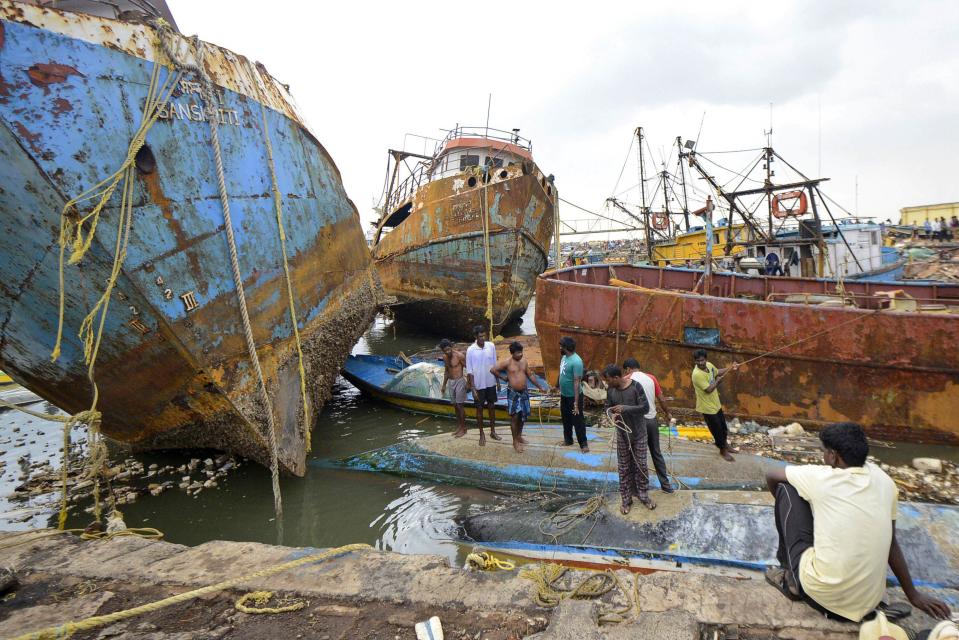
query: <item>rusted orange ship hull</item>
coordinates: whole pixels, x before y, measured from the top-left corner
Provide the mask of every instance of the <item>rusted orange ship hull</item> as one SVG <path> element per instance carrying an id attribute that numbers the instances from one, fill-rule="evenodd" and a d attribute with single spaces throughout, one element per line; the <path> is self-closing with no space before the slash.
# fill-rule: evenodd
<path id="1" fill-rule="evenodd" d="M 542 275 L 537 282 L 536 322 L 548 379 L 555 382 L 559 361 L 558 349 L 548 348 L 566 334 L 575 338 L 586 367 L 595 369 L 631 356 L 656 375 L 677 406 L 693 409 L 695 402 L 690 380 L 693 350 L 704 347 L 717 367 L 758 358 L 724 380 L 719 390 L 725 412 L 772 422 L 796 420 L 814 425 L 838 421 L 859 421 L 874 438 L 959 444 L 959 313 L 959 286 L 845 282 L 846 297 L 857 306 L 838 307 L 782 302 L 789 295 L 821 300 L 835 293 L 836 281 L 794 278 L 769 278 L 727 274 L 713 275 L 708 296 L 691 292 L 702 274 L 693 271 L 614 265 L 614 277 L 641 287 L 609 286 L 611 269 L 605 265 L 567 269 Z M 883 292 L 896 289 L 930 306 L 939 306 L 938 312 L 907 312 L 882 309 Z"/>
<path id="2" fill-rule="evenodd" d="M 555 188 L 531 161 L 493 170 L 486 183 L 480 170 L 471 178 L 462 175 L 433 181 L 418 190 L 412 200 L 409 217 L 381 240 L 373 249 L 373 257 L 386 294 L 396 297 L 399 303 L 394 309 L 398 318 L 421 325 L 447 336 L 471 337 L 474 324 L 488 326 L 486 256 L 488 241 L 495 332 L 524 313 L 534 292 L 535 279 L 547 266 L 547 256 L 554 227 Z M 488 214 L 488 227 L 484 227 L 483 216 Z"/>

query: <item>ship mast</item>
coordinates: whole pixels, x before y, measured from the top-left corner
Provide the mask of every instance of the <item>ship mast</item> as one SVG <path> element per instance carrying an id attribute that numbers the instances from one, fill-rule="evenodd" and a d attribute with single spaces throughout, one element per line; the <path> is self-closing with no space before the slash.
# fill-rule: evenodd
<path id="1" fill-rule="evenodd" d="M 682 164 L 682 147 L 681 136 L 677 136 L 676 140 L 678 156 L 677 159 L 677 167 L 679 170 L 682 187 L 683 201 L 683 213 L 686 232 L 689 231 L 690 227 L 688 200 L 685 176 L 685 170 Z"/>
<path id="2" fill-rule="evenodd" d="M 643 144 L 644 140 L 643 129 L 641 126 L 636 128 L 636 135 L 638 139 L 639 169 L 640 175 L 641 205 L 641 211 L 643 219 L 644 230 L 647 248 L 647 254 L 649 262 L 652 263 L 653 259 L 652 241 L 650 231 L 649 210 L 647 206 L 645 188 L 645 178 L 644 163 Z"/>

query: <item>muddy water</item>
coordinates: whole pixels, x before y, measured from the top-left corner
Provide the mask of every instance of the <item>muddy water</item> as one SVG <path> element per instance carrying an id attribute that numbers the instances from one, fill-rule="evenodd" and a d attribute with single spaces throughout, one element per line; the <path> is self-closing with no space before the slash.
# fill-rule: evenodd
<path id="1" fill-rule="evenodd" d="M 455 517 L 467 515 L 494 503 L 499 497 L 489 492 L 379 474 L 325 468 L 322 461 L 347 456 L 412 438 L 453 430 L 452 420 L 429 418 L 393 409 L 362 394 L 340 378 L 318 424 L 314 427 L 312 463 L 305 478 L 284 478 L 281 483 L 285 510 L 283 543 L 288 545 L 324 547 L 364 541 L 378 548 L 410 553 L 435 553 L 461 564 L 467 551 L 449 538 Z M 205 490 L 194 498 L 175 488 L 155 497 L 148 494 L 121 508 L 129 525 L 158 527 L 171 542 L 193 545 L 214 539 L 278 543 L 268 471 L 248 462 L 219 481 L 219 488 Z M 50 461 L 54 469 L 59 465 L 60 426 L 6 411 L 0 415 L 0 529 L 54 525 L 53 508 L 57 495 L 38 496 L 26 503 L 7 499 L 26 465 Z M 355 347 L 354 353 L 410 354 L 435 346 L 438 338 L 406 325 L 391 326 L 379 319 Z M 922 454 L 959 461 L 959 448 L 900 445 L 895 449 L 874 452 L 886 461 L 899 464 Z M 143 454 L 135 457 L 146 465 L 182 465 L 192 457 L 206 458 L 211 452 Z M 533 333 L 532 306 L 515 332 Z M 69 527 L 85 526 L 91 517 L 80 512 L 70 518 Z M 42 403 L 31 406 L 35 410 L 56 411 Z"/>

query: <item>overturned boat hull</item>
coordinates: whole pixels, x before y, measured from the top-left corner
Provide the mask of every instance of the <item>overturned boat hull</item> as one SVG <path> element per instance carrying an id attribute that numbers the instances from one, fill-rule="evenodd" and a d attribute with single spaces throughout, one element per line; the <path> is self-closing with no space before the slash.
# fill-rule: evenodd
<path id="1" fill-rule="evenodd" d="M 813 426 L 840 421 L 860 422 L 871 436 L 882 439 L 957 444 L 959 438 L 959 334 L 959 286 L 846 281 L 841 292 L 836 281 L 713 273 L 708 292 L 703 295 L 702 272 L 623 265 L 596 265 L 546 273 L 537 280 L 536 328 L 542 344 L 555 344 L 563 334 L 574 337 L 586 368 L 599 368 L 631 356 L 656 375 L 675 406 L 691 410 L 696 404 L 690 380 L 695 349 L 704 348 L 718 368 L 733 362 L 750 362 L 724 380 L 719 392 L 726 412 L 773 423 L 797 420 Z M 556 380 L 559 363 L 558 353 L 542 350 L 548 380 Z M 907 312 L 882 307 L 891 295 L 916 310 Z M 611 278 L 626 284 L 611 287 Z"/>
<path id="2" fill-rule="evenodd" d="M 227 200 L 232 210 L 238 262 L 254 338 L 275 422 L 281 469 L 297 474 L 305 473 L 305 416 L 271 172 L 276 174 L 297 322 L 302 343 L 310 413 L 318 414 L 348 350 L 373 318 L 376 284 L 357 212 L 346 195 L 335 164 L 301 119 L 284 87 L 257 64 L 224 49 L 145 25 L 3 1 L 0 5 L 0 209 L 3 215 L 0 237 L 0 364 L 20 383 L 66 411 L 89 409 L 92 396 L 78 328 L 103 292 L 113 264 L 121 198 L 119 188 L 104 208 L 91 248 L 78 265 L 66 265 L 62 353 L 56 361 L 49 359 L 57 334 L 59 229 L 63 204 L 120 168 L 140 123 L 154 68 L 161 84 L 171 76 L 170 51 L 182 75 L 137 156 L 131 193 L 132 217 L 129 245 L 111 300 L 95 370 L 103 434 L 138 448 L 212 447 L 269 462 L 267 412 L 246 344 L 231 261 L 201 74 L 191 68 L 202 58 L 202 72 L 213 84 Z"/>
<path id="3" fill-rule="evenodd" d="M 772 495 L 763 492 L 697 491 L 652 494 L 658 508 L 652 512 L 637 503 L 626 517 L 619 512 L 619 494 L 606 495 L 607 505 L 594 514 L 573 520 L 570 526 L 560 529 L 556 523 L 568 524 L 566 516 L 578 507 L 569 499 L 534 500 L 521 505 L 471 516 L 460 522 L 462 539 L 500 553 L 527 559 L 595 569 L 626 568 L 639 572 L 673 571 L 754 577 L 768 565 L 775 565 L 778 536 L 774 520 Z M 897 536 L 915 581 L 920 586 L 954 590 L 959 589 L 959 548 L 954 533 L 959 524 L 959 506 L 902 502 L 896 524 Z"/>
<path id="4" fill-rule="evenodd" d="M 593 493 L 606 491 L 618 484 L 615 447 L 609 430 L 587 428 L 587 437 L 590 453 L 581 452 L 577 446 L 562 447 L 562 427 L 529 424 L 522 433 L 529 442 L 523 454 L 515 452 L 506 433 L 501 441 L 487 440 L 486 446 L 477 446 L 475 431 L 459 439 L 447 434 L 425 437 L 357 455 L 340 461 L 340 465 L 359 470 L 384 472 L 442 482 L 499 490 L 539 490 L 566 493 Z M 661 437 L 662 450 L 673 479 L 679 486 L 716 489 L 759 489 L 765 486 L 765 470 L 784 465 L 780 461 L 744 454 L 737 455 L 736 464 L 725 463 L 713 445 Z M 651 487 L 659 486 L 654 473 L 650 479 Z"/>

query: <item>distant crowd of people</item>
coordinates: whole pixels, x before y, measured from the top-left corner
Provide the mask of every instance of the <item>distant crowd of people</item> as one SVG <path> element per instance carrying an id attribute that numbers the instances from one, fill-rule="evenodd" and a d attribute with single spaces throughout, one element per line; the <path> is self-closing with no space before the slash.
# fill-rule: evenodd
<path id="1" fill-rule="evenodd" d="M 945 217 L 926 219 L 923 224 L 924 235 L 928 238 L 941 241 L 950 241 L 959 237 L 959 218 L 954 214 L 948 222 Z M 918 235 L 918 228 L 914 227 L 914 235 Z"/>
<path id="2" fill-rule="evenodd" d="M 802 600 L 831 619 L 858 622 L 882 609 L 891 618 L 909 613 L 882 603 L 886 587 L 886 566 L 890 567 L 911 604 L 934 617 L 947 620 L 951 614 L 948 604 L 915 588 L 896 536 L 899 491 L 890 477 L 877 466 L 867 461 L 869 446 L 863 429 L 855 423 L 840 423 L 829 426 L 820 433 L 824 464 L 779 466 L 766 473 L 766 483 L 775 500 L 774 516 L 779 538 L 777 564 L 766 569 L 766 580 L 790 600 Z M 605 391 L 604 409 L 614 424 L 622 515 L 629 514 L 635 498 L 649 510 L 657 508 L 651 497 L 647 457 L 651 457 L 661 490 L 667 494 L 675 491 L 660 445 L 658 410 L 670 421 L 671 412 L 657 377 L 643 370 L 635 358 L 586 373 L 572 336 L 563 336 L 558 343 L 561 354 L 558 383 L 563 439 L 556 444 L 567 447 L 577 443 L 582 453 L 590 453 L 584 413 L 584 397 L 599 398 L 601 386 Z M 509 344 L 510 356 L 500 362 L 483 326 L 474 328 L 475 341 L 462 353 L 447 340 L 440 342 L 445 362 L 443 393 L 449 391 L 459 423 L 454 436 L 460 438 L 468 434 L 464 406 L 471 391 L 475 405 L 480 447 L 485 445 L 484 414 L 488 415 L 490 438 L 501 440 L 494 427 L 499 383 L 507 384 L 506 403 L 511 425 L 512 447 L 521 454 L 528 443 L 521 433 L 532 412 L 528 384 L 552 391 L 532 373 L 520 341 Z M 721 369 L 709 361 L 706 350 L 695 350 L 689 379 L 696 399 L 695 409 L 702 415 L 721 457 L 733 463 L 735 450 L 728 442 L 728 429 L 718 390 L 722 382 L 741 368 L 737 362 Z"/>

